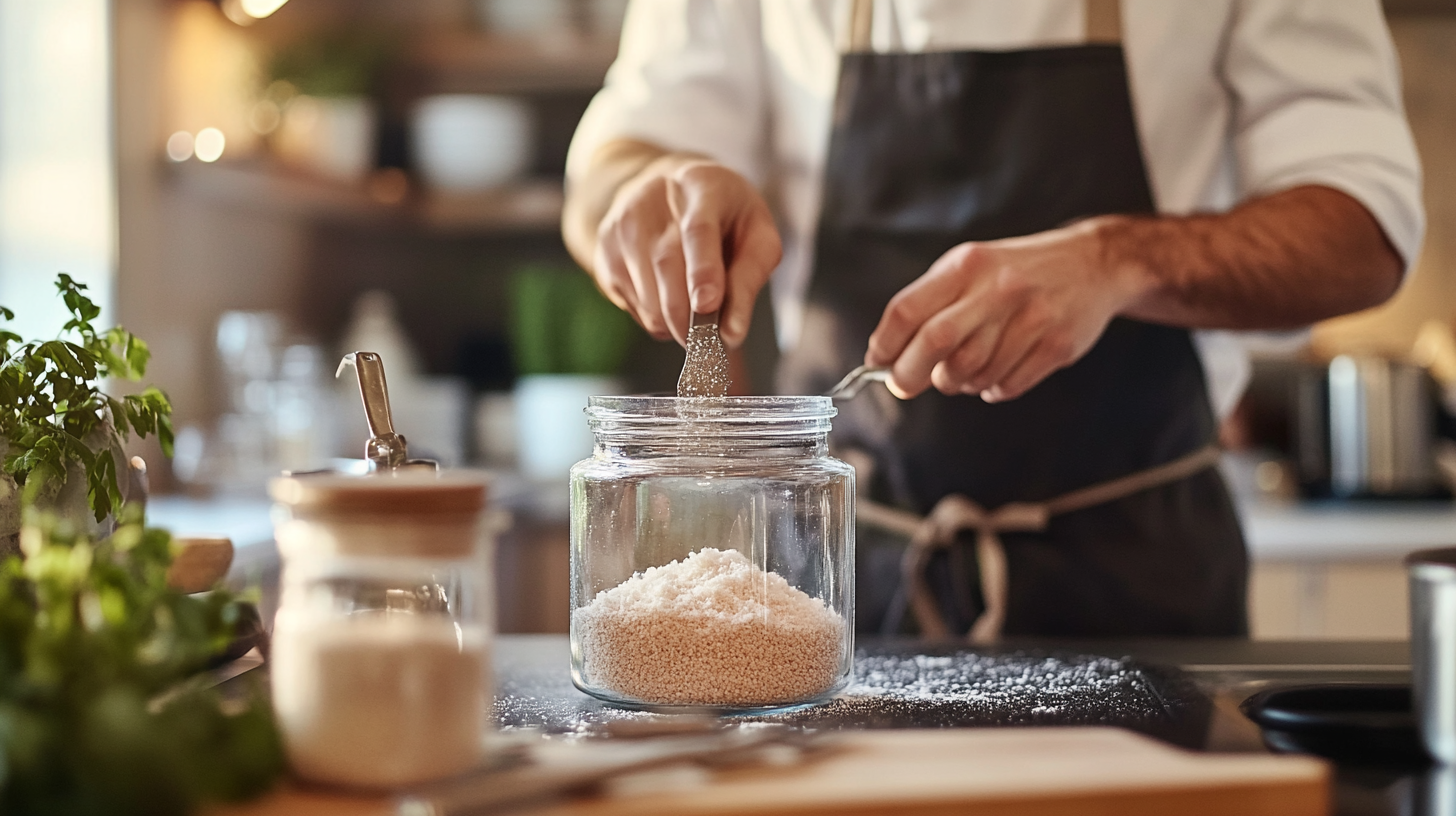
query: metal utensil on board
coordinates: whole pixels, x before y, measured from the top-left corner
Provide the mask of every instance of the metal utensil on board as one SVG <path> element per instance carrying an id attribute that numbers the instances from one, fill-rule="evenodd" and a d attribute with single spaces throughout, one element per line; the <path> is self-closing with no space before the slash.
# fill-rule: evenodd
<path id="1" fill-rule="evenodd" d="M 731 383 L 728 356 L 721 337 L 719 325 L 719 310 L 706 313 L 693 313 L 687 338 L 685 362 L 677 387 L 677 397 L 726 397 Z"/>
<path id="2" fill-rule="evenodd" d="M 400 796 L 395 803 L 395 816 L 474 816 L 495 813 L 573 793 L 587 791 L 615 777 L 651 769 L 690 764 L 712 767 L 744 767 L 756 764 L 791 765 L 833 747 L 833 737 L 782 727 L 722 729 L 601 744 L 585 743 L 573 745 L 538 745 L 536 752 L 556 757 L 554 761 L 531 761 L 430 784 Z"/>
<path id="3" fill-rule="evenodd" d="M 1439 762 L 1448 765 L 1456 763 L 1456 549 L 1438 549 L 1415 552 L 1407 557 L 1410 593 L 1411 654 L 1414 707 L 1423 744 L 1430 755 Z"/>
<path id="4" fill-rule="evenodd" d="M 345 355 L 336 371 L 336 377 L 341 376 L 347 367 L 353 367 L 357 375 L 363 405 L 371 436 L 366 444 L 365 455 L 371 472 L 383 471 L 396 472 L 403 470 L 438 471 L 438 463 L 432 459 L 409 459 L 406 438 L 394 431 L 383 362 L 379 354 L 366 351 L 357 351 Z"/>
<path id="5" fill-rule="evenodd" d="M 862 390 L 864 386 L 872 382 L 887 382 L 891 372 L 890 367 L 862 365 L 854 369 L 825 394 L 832 399 L 849 399 L 854 397 Z"/>

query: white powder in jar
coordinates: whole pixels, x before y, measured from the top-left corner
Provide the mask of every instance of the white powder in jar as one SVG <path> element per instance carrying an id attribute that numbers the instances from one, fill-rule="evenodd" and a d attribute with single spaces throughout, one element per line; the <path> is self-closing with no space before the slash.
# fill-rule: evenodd
<path id="1" fill-rule="evenodd" d="M 777 705 L 812 699 L 832 689 L 843 673 L 846 625 L 842 617 L 819 600 L 790 585 L 781 575 L 758 568 L 738 551 L 705 548 L 681 560 L 651 568 L 602 593 L 573 613 L 572 627 L 582 650 L 587 684 L 652 704 L 739 706 Z"/>
<path id="2" fill-rule="evenodd" d="M 486 639 L 481 633 L 464 630 L 442 615 L 370 614 L 324 621 L 296 621 L 284 610 L 276 621 L 270 665 L 273 703 L 290 762 L 298 775 L 319 782 L 367 788 L 391 788 L 454 775 L 477 766 L 482 758 L 490 680 L 486 672 Z"/>

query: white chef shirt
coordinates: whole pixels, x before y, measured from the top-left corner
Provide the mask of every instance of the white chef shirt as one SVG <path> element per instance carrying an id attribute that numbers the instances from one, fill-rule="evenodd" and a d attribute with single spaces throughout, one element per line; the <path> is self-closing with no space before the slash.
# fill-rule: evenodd
<path id="1" fill-rule="evenodd" d="M 1305 184 L 1322 184 L 1348 193 L 1368 207 L 1408 266 L 1417 253 L 1424 227 L 1419 162 L 1402 107 L 1396 55 L 1377 0 L 1122 0 L 1123 40 L 1137 125 L 1157 208 L 1166 214 L 1225 210 L 1242 199 Z M 796 343 L 809 278 L 838 71 L 837 43 L 848 26 L 850 0 L 631 0 L 617 59 L 577 129 L 568 158 L 568 178 L 579 178 L 600 144 L 623 136 L 712 157 L 741 173 L 764 191 L 779 221 L 786 251 L 771 283 L 781 349 Z M 1021 49 L 1085 42 L 1084 0 L 874 0 L 872 47 L 877 52 Z M 1236 333 L 1203 331 L 1195 334 L 1217 413 L 1230 410 L 1247 383 L 1250 365 Z"/>

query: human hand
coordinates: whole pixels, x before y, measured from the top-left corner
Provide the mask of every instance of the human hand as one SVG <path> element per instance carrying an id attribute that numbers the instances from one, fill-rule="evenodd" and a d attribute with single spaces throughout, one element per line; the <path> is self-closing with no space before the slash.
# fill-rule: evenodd
<path id="1" fill-rule="evenodd" d="M 1151 283 L 1137 267 L 1110 261 L 1100 230 L 1116 217 L 1104 217 L 1025 237 L 961 244 L 942 255 L 927 272 L 892 298 L 869 342 L 865 363 L 893 368 L 888 388 L 903 400 L 914 397 L 932 385 L 944 394 L 978 394 L 989 403 L 1016 399 L 1054 372 L 1075 362 L 1091 349 L 1111 319 L 1146 292 Z"/>
<path id="2" fill-rule="evenodd" d="M 748 331 L 754 300 L 781 258 L 781 241 L 769 209 L 757 190 L 739 174 L 711 160 L 671 153 L 651 163 L 618 190 L 598 228 L 592 274 L 603 293 L 658 340 L 672 339 L 685 346 L 691 312 L 703 313 L 721 309 L 720 330 L 725 344 L 732 349 L 742 343 Z"/>

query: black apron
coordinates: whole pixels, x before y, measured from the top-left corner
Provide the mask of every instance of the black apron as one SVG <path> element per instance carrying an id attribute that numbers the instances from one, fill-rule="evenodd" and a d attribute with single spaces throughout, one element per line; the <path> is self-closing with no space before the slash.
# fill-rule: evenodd
<path id="1" fill-rule="evenodd" d="M 843 55 L 825 172 L 814 268 L 799 346 L 783 359 L 780 384 L 789 393 L 821 393 L 862 360 L 868 339 L 890 298 L 958 243 L 1028 235 L 1101 213 L 1154 213 L 1120 46 L 1100 44 L 997 52 L 851 53 Z M 1085 357 L 1011 402 L 990 405 L 974 396 L 945 396 L 933 390 L 902 403 L 878 386 L 841 405 L 832 438 L 835 448 L 864 450 L 874 460 L 873 477 L 861 489 L 871 498 L 925 515 L 944 496 L 959 493 L 990 509 L 1011 501 L 1037 501 L 1165 463 L 1208 445 L 1217 435 L 1201 365 L 1188 330 L 1117 318 Z M 1100 506 L 1054 517 L 1044 532 L 1003 534 L 1009 575 L 1005 634 L 1086 636 L 1246 634 L 1247 558 L 1234 509 L 1216 469 Z M 858 597 L 860 630 L 885 631 L 899 577 L 898 556 L 868 547 L 861 536 Z M 930 565 L 944 617 L 964 632 L 978 612 L 974 560 L 951 548 Z"/>

